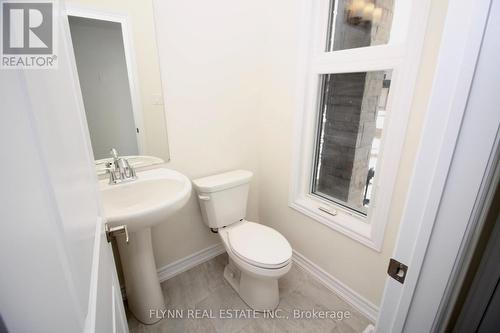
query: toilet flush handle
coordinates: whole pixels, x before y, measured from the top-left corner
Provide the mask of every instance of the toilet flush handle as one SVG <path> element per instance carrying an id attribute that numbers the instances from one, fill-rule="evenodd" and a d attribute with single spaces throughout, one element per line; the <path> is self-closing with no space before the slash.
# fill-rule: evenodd
<path id="1" fill-rule="evenodd" d="M 201 200 L 207 201 L 210 200 L 210 196 L 206 195 L 198 195 L 198 198 Z"/>

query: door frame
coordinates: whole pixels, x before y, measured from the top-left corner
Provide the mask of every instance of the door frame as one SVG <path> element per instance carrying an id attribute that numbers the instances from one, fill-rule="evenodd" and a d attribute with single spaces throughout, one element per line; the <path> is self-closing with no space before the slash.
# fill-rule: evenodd
<path id="1" fill-rule="evenodd" d="M 429 248 L 431 237 L 436 238 L 435 229 L 445 192 L 446 183 L 452 166 L 453 159 L 457 149 L 464 148 L 457 145 L 463 123 L 466 108 L 492 0 L 480 0 L 472 2 L 465 0 L 450 0 L 447 13 L 435 76 L 432 88 L 432 94 L 428 107 L 418 153 L 400 226 L 398 238 L 393 257 L 409 267 L 404 285 L 391 278 L 387 278 L 376 328 L 378 332 L 424 331 L 423 327 L 427 324 L 434 326 L 439 319 L 440 305 L 453 276 L 453 269 L 458 263 L 462 248 L 474 230 L 471 226 L 473 218 L 462 218 L 448 231 L 457 239 L 461 239 L 457 247 L 449 247 L 446 255 L 433 252 Z M 443 269 L 433 273 L 445 279 L 444 285 L 435 286 L 435 292 L 427 295 L 428 309 L 436 303 L 434 317 L 425 319 L 431 322 L 419 327 L 404 327 L 408 317 L 415 312 L 415 300 L 417 287 L 429 277 L 423 269 L 425 264 L 440 256 Z M 485 170 L 474 170 L 479 173 L 488 174 L 490 166 L 485 160 Z M 483 178 L 473 185 L 480 189 Z M 481 199 L 479 190 L 476 194 L 476 200 Z"/>
<path id="2" fill-rule="evenodd" d="M 145 155 L 145 134 L 144 123 L 138 78 L 138 72 L 133 39 L 133 29 L 130 17 L 126 14 L 115 12 L 108 12 L 85 7 L 67 2 L 66 7 L 66 17 L 71 16 L 117 23 L 121 25 L 122 35 L 129 86 L 134 122 L 138 134 L 136 130 L 136 139 L 138 146 L 138 155 Z M 71 38 L 71 34 L 67 35 L 69 45 L 73 45 Z M 78 80 L 78 86 L 80 89 L 80 84 Z M 69 28 L 69 19 L 68 26 Z"/>

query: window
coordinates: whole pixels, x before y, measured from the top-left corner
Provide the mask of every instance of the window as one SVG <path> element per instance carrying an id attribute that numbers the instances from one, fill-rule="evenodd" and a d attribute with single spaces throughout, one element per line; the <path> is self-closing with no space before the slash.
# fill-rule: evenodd
<path id="1" fill-rule="evenodd" d="M 326 51 L 334 51 L 362 47 L 386 44 L 389 40 L 393 14 L 394 0 L 341 0 L 337 1 L 331 0 L 330 5 L 327 35 Z"/>
<path id="2" fill-rule="evenodd" d="M 311 193 L 337 203 L 365 216 L 371 200 L 373 180 L 375 172 L 386 110 L 387 97 L 390 84 L 391 70 L 380 71 L 333 74 L 325 74 L 320 76 L 320 96 L 317 127 L 318 136 L 316 142 L 312 186 Z"/>
<path id="3" fill-rule="evenodd" d="M 376 250 L 380 250 L 398 168 L 410 105 L 417 73 L 417 67 L 427 15 L 421 1 L 395 0 L 319 0 L 311 2 L 309 33 L 304 36 L 304 61 L 302 69 L 304 84 L 301 88 L 301 96 L 297 128 L 299 134 L 295 146 L 290 202 L 290 206 L 326 225 Z M 421 26 L 417 29 L 409 30 L 409 26 Z"/>

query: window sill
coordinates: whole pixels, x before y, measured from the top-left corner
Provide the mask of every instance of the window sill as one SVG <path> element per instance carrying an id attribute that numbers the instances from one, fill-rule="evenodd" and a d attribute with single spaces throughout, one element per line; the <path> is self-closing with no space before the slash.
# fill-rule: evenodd
<path id="1" fill-rule="evenodd" d="M 362 244 L 376 251 L 381 252 L 382 238 L 377 236 L 371 223 L 366 219 L 350 213 L 342 206 L 331 203 L 327 203 L 312 196 L 309 195 L 291 199 L 289 203 L 290 207 L 336 231 L 341 233 Z M 326 208 L 337 211 L 337 215 L 332 215 L 320 210 L 320 207 Z"/>

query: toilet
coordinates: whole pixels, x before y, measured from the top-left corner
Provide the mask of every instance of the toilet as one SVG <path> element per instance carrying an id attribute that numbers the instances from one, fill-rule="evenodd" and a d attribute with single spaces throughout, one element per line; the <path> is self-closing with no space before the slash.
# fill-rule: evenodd
<path id="1" fill-rule="evenodd" d="M 248 194 L 252 172 L 244 170 L 237 170 L 229 172 L 193 180 L 202 212 L 203 220 L 213 232 L 218 233 L 229 257 L 229 262 L 224 271 L 224 277 L 248 306 L 257 311 L 268 311 L 276 309 L 279 303 L 279 296 L 278 279 L 284 275 L 290 270 L 292 263 L 292 249 L 286 238 L 277 231 L 269 227 L 245 219 Z"/>

